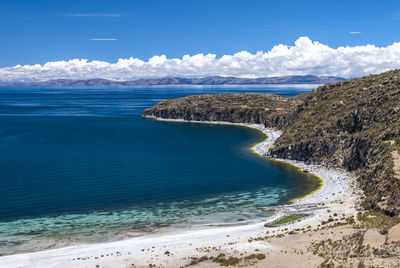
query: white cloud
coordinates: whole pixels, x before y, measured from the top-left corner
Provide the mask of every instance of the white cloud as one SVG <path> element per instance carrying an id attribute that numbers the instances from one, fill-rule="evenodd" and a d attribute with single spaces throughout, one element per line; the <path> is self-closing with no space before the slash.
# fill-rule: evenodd
<path id="1" fill-rule="evenodd" d="M 108 14 L 104 13 L 79 13 L 77 14 L 65 14 L 65 16 L 76 17 L 105 17 L 112 18 L 119 17 L 122 15 L 118 13 L 112 13 Z"/>
<path id="2" fill-rule="evenodd" d="M 349 34 L 361 34 L 361 32 L 356 31 L 353 31 L 349 32 Z"/>
<path id="3" fill-rule="evenodd" d="M 95 41 L 115 41 L 119 39 L 113 38 L 92 38 L 88 40 Z"/>
<path id="4" fill-rule="evenodd" d="M 42 65 L 17 65 L 12 67 L 0 68 L 0 80 L 9 81 L 59 79 L 57 78 L 73 79 L 105 78 L 109 79 L 124 80 L 145 77 L 153 77 L 176 76 L 197 77 L 214 75 L 229 76 L 254 77 L 297 75 L 328 75 L 346 77 L 356 77 L 386 71 L 392 69 L 400 68 L 400 42 L 384 47 L 378 47 L 371 45 L 332 48 L 318 42 L 313 42 L 307 37 L 300 37 L 295 42 L 295 46 L 281 45 L 274 46 L 270 51 L 264 52 L 260 51 L 254 54 L 244 51 L 231 55 L 225 55 L 219 58 L 214 54 L 185 55 L 181 58 L 174 58 L 168 59 L 165 55 L 155 56 L 146 61 L 137 58 L 121 59 L 113 63 L 102 61 L 89 61 L 85 59 L 75 59 L 64 61 L 48 62 Z"/>

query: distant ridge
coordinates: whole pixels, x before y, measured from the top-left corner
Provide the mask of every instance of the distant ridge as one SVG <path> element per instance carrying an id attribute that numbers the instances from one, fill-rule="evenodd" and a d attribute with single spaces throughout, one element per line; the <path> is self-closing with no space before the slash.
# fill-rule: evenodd
<path id="1" fill-rule="evenodd" d="M 0 86 L 81 86 L 131 86 L 140 85 L 144 86 L 149 85 L 226 85 L 269 84 L 324 84 L 341 81 L 345 81 L 346 79 L 340 77 L 328 76 L 319 76 L 307 75 L 305 76 L 290 76 L 276 77 L 254 78 L 223 77 L 217 76 L 213 76 L 201 78 L 191 78 L 171 77 L 147 79 L 142 79 L 123 81 L 116 81 L 104 79 L 73 80 L 65 79 L 60 79 L 37 82 L 0 82 Z"/>

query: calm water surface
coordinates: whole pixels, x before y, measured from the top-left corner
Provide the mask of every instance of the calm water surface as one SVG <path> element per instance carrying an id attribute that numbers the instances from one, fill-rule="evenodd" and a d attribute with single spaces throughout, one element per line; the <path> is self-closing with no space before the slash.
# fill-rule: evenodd
<path id="1" fill-rule="evenodd" d="M 0 88 L 0 254 L 34 250 L 83 241 L 106 241 L 125 237 L 128 232 L 169 225 L 178 228 L 201 224 L 243 222 L 265 216 L 257 207 L 283 203 L 293 197 L 309 191 L 314 185 L 308 176 L 299 174 L 287 167 L 267 161 L 250 152 L 249 147 L 265 138 L 258 131 L 239 127 L 199 124 L 159 122 L 140 118 L 141 111 L 164 99 L 204 93 L 263 92 L 292 96 L 313 89 L 315 85 L 293 85 L 288 86 L 146 87 Z"/>

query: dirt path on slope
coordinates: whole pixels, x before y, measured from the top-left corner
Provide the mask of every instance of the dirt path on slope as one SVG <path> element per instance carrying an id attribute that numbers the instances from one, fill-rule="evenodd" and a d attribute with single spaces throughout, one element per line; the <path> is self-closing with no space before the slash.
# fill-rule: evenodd
<path id="1" fill-rule="evenodd" d="M 395 174 L 396 178 L 398 178 L 400 181 L 400 155 L 399 151 L 395 149 L 391 153 L 394 165 L 393 169 L 394 169 Z M 390 144 L 393 145 L 394 145 L 395 142 L 394 141 L 390 141 Z"/>

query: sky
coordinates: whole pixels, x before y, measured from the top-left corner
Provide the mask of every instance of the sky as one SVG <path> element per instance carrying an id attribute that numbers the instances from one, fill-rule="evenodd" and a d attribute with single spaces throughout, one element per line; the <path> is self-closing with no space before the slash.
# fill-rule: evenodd
<path id="1" fill-rule="evenodd" d="M 88 78 L 131 79 L 143 77 L 226 75 L 248 77 L 277 76 L 299 74 L 333 75 L 348 77 L 355 77 L 400 67 L 400 1 L 394 0 L 373 1 L 369 0 L 282 1 L 252 0 L 241 1 L 229 0 L 158 0 L 127 0 L 97 1 L 85 0 L 0 0 L 0 80 L 11 81 L 65 78 Z"/>

